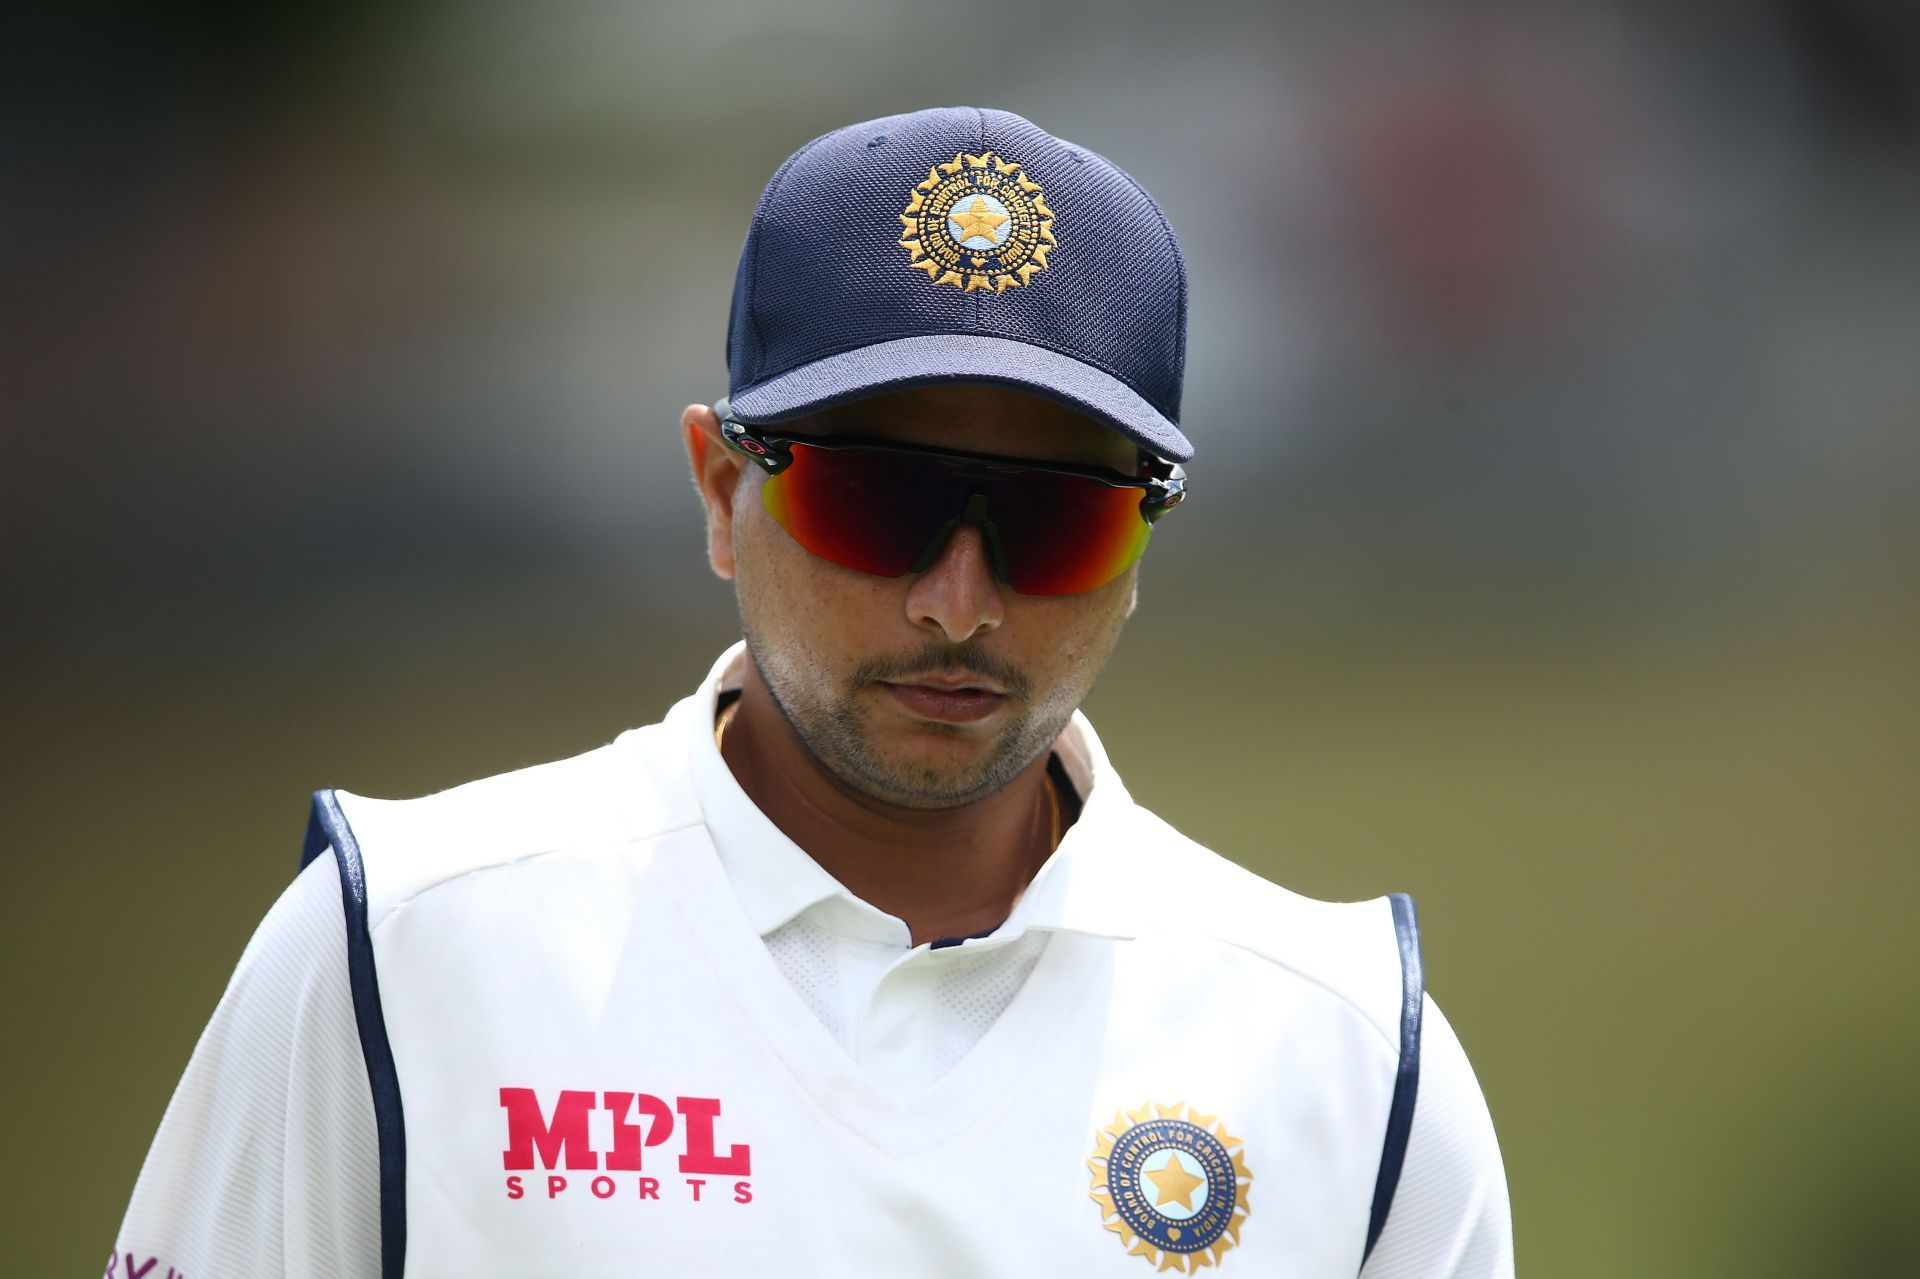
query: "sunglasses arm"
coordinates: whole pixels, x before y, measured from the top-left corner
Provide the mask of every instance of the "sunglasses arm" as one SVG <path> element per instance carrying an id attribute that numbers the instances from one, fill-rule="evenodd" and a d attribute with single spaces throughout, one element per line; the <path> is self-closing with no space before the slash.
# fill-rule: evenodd
<path id="1" fill-rule="evenodd" d="M 723 397 L 714 407 L 715 414 L 721 417 L 721 436 L 726 445 L 746 455 L 770 475 L 777 475 L 792 463 L 791 449 L 782 443 L 761 437 L 744 424 L 729 419 L 726 415 L 727 402 Z"/>
<path id="2" fill-rule="evenodd" d="M 1142 452 L 1142 467 L 1153 481 L 1142 504 L 1142 511 L 1149 523 L 1155 522 L 1187 498 L 1187 478 L 1184 469 L 1179 463 L 1164 460 Z"/>

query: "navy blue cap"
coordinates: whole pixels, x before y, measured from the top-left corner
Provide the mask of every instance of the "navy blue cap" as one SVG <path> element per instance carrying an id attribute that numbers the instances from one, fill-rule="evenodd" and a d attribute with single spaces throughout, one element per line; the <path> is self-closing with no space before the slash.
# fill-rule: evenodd
<path id="1" fill-rule="evenodd" d="M 864 396 L 920 384 L 962 381 L 1008 384 L 1065 403 L 1166 459 L 1187 461 L 1194 451 L 1178 425 L 1185 351 L 1186 278 L 1179 246 L 1161 210 L 1137 182 L 1101 156 L 1052 136 L 1018 115 L 957 106 L 886 117 L 833 131 L 801 148 L 776 171 L 755 211 L 738 266 L 728 334 L 729 398 L 734 417 L 749 424 L 769 424 Z"/>

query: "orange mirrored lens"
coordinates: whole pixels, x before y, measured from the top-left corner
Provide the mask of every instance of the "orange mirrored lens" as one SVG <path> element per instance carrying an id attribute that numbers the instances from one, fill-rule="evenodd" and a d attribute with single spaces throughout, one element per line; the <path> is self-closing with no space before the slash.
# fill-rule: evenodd
<path id="1" fill-rule="evenodd" d="M 1141 512 L 1142 490 L 1113 487 L 1077 477 L 1028 471 L 1033 482 L 1022 486 L 1021 500 L 989 501 L 988 514 L 999 532 L 1004 551 L 1009 585 L 1018 593 L 1033 595 L 1077 594 L 1107 585 L 1143 556 L 1152 528 Z"/>
<path id="2" fill-rule="evenodd" d="M 965 495 L 942 493 L 937 476 L 924 473 L 927 459 L 898 454 L 833 450 L 793 444 L 790 465 L 763 485 L 763 507 L 800 545 L 814 555 L 851 569 L 890 577 L 904 574 L 954 511 L 964 504 Z"/>

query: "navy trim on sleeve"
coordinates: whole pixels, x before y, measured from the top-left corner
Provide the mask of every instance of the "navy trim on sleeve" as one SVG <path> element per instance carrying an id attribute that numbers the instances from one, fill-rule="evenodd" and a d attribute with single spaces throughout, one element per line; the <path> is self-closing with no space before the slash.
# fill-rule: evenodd
<path id="1" fill-rule="evenodd" d="M 358 843 L 333 790 L 315 792 L 301 862 L 303 868 L 330 846 L 334 851 L 340 875 L 345 913 L 349 975 L 357 1025 L 368 1072 L 376 1120 L 379 1160 L 382 1277 L 386 1279 L 401 1279 L 406 1249 L 406 1214 L 405 1133 L 397 1072 L 384 1022 L 370 932 L 364 867 Z"/>
<path id="2" fill-rule="evenodd" d="M 1414 900 L 1405 893 L 1395 893 L 1390 899 L 1402 974 L 1402 999 L 1399 1066 L 1391 1101 L 1363 1256 L 1363 1266 L 1383 1231 L 1404 1163 L 1414 1114 L 1419 1078 L 1419 1054 L 1424 991 L 1424 976 Z"/>

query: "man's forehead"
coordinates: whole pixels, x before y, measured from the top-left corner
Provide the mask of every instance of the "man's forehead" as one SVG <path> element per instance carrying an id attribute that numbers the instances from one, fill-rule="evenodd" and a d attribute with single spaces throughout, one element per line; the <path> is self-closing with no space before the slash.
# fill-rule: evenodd
<path id="1" fill-rule="evenodd" d="M 1132 469 L 1139 451 L 1133 442 L 1064 404 L 1017 388 L 993 383 L 957 382 L 922 385 L 844 403 L 781 424 L 796 433 L 867 435 L 934 447 Z"/>

